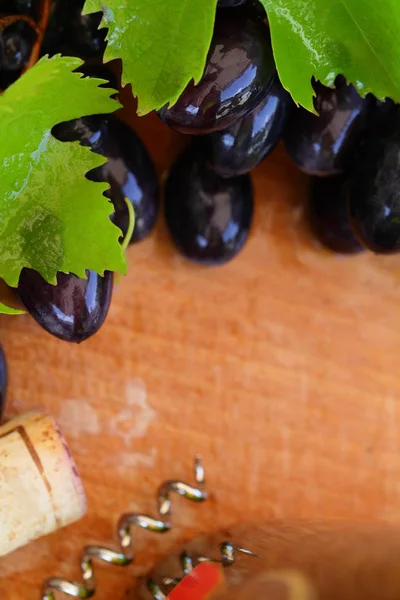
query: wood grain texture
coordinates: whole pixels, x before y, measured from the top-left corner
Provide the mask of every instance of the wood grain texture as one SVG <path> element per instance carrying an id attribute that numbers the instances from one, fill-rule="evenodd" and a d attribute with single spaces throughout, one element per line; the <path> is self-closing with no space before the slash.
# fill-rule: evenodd
<path id="1" fill-rule="evenodd" d="M 400 379 L 398 374 L 400 258 L 368 255 L 342 259 L 320 249 L 310 237 L 301 215 L 309 181 L 293 167 L 280 147 L 254 174 L 256 209 L 252 234 L 241 256 L 224 268 L 207 269 L 192 265 L 179 256 L 169 240 L 162 217 L 152 238 L 129 250 L 130 273 L 116 287 L 109 318 L 99 334 L 80 346 L 68 345 L 47 335 L 28 316 L 0 319 L 1 338 L 11 367 L 8 417 L 38 405 L 48 409 L 60 423 L 75 458 L 88 495 L 89 513 L 81 522 L 0 560 L 1 600 L 38 600 L 41 580 L 51 574 L 79 578 L 78 551 L 86 542 L 114 542 L 115 524 L 121 511 L 142 511 L 156 515 L 155 490 L 164 478 L 190 478 L 194 452 L 202 452 L 211 499 L 201 507 L 174 499 L 173 530 L 164 537 L 138 531 L 136 564 L 129 569 L 98 567 L 99 600 L 122 598 L 137 576 L 185 537 L 252 519 L 323 518 L 396 522 L 400 516 Z M 154 157 L 161 177 L 182 144 L 182 138 L 166 129 L 153 115 L 134 122 Z"/>

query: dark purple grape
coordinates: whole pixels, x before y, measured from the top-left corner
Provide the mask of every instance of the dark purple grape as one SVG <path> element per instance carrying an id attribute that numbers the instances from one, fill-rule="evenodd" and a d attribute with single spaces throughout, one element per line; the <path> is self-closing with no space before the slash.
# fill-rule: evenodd
<path id="1" fill-rule="evenodd" d="M 105 181 L 110 184 L 110 188 L 105 194 L 113 203 L 115 210 L 112 221 L 126 234 L 129 222 L 129 214 L 124 198 L 128 199 L 134 208 L 135 216 L 135 229 L 130 243 L 141 241 L 151 233 L 157 218 L 159 206 L 159 195 L 157 174 L 151 158 L 141 140 L 127 124 L 112 115 L 97 115 L 59 124 L 53 130 L 53 134 L 62 141 L 80 141 L 82 145 L 90 146 L 95 152 L 107 157 L 108 161 L 88 174 L 88 178 L 95 181 Z"/>
<path id="2" fill-rule="evenodd" d="M 275 72 L 275 68 L 268 28 L 261 19 L 253 19 L 241 11 L 221 11 L 217 16 L 213 38 L 208 56 L 204 74 L 199 84 L 189 83 L 174 106 L 170 107 L 165 106 L 159 111 L 159 115 L 166 124 L 183 133 L 196 134 L 208 133 L 225 128 L 254 109 L 266 96 L 270 88 Z"/>
<path id="3" fill-rule="evenodd" d="M 85 60 L 100 62 L 106 46 L 105 40 L 107 31 L 105 28 L 99 28 L 102 17 L 102 12 L 85 15 L 81 14 L 85 0 L 53 0 L 49 22 L 41 49 L 41 55 L 50 55 L 61 54 L 65 56 L 75 56 Z"/>
<path id="4" fill-rule="evenodd" d="M 231 179 L 223 179 L 207 168 L 195 150 L 192 149 L 180 156 L 173 166 L 166 183 L 165 196 L 165 211 L 168 228 L 178 248 L 185 257 L 204 265 L 215 265 L 224 263 L 230 260 L 241 250 L 248 236 L 253 214 L 253 195 L 250 177 L 246 175 Z"/>
<path id="5" fill-rule="evenodd" d="M 6 403 L 6 398 L 8 382 L 8 374 L 7 363 L 4 351 L 2 346 L 0 344 L 0 422 L 3 416 Z"/>
<path id="6" fill-rule="evenodd" d="M 27 63 L 31 53 L 34 34 L 28 24 L 22 21 L 18 21 L 2 30 L 0 37 L 0 60 L 1 70 L 13 70 L 20 71 Z"/>
<path id="7" fill-rule="evenodd" d="M 337 176 L 326 178 L 314 178 L 312 182 L 309 203 L 307 213 L 309 223 L 313 232 L 322 245 L 335 252 L 346 254 L 352 254 L 360 252 L 363 248 L 355 236 L 350 223 L 347 204 L 348 198 L 348 179 L 344 176 Z"/>
<path id="8" fill-rule="evenodd" d="M 244 4 L 247 0 L 218 0 L 218 2 L 217 6 L 220 8 L 225 8 L 236 7 Z"/>
<path id="9" fill-rule="evenodd" d="M 0 31 L 0 89 L 4 90 L 17 80 L 21 74 L 23 69 L 29 61 L 36 35 L 33 29 L 26 22 L 20 21 L 16 21 Z"/>
<path id="10" fill-rule="evenodd" d="M 253 111 L 224 130 L 201 136 L 200 143 L 204 149 L 206 162 L 215 172 L 223 177 L 232 177 L 250 172 L 254 168 L 271 153 L 282 136 L 292 104 L 291 96 L 284 90 L 276 76 L 267 96 Z"/>
<path id="11" fill-rule="evenodd" d="M 358 237 L 367 248 L 377 253 L 394 253 L 400 251 L 400 107 L 396 106 L 396 111 L 392 118 L 364 143 L 359 152 L 355 169 L 350 181 L 349 200 L 349 207 L 352 225 Z"/>
<path id="12" fill-rule="evenodd" d="M 286 129 L 284 138 L 287 151 L 299 168 L 312 175 L 323 176 L 335 175 L 348 170 L 352 163 L 352 159 L 366 124 L 368 113 L 369 103 L 367 99 L 362 99 L 352 85 L 347 85 L 343 77 L 337 77 L 334 88 L 329 88 L 316 81 L 313 85 L 316 95 L 314 106 L 319 116 L 313 114 L 302 108 L 296 109 Z"/>
<path id="13" fill-rule="evenodd" d="M 24 269 L 21 274 L 18 287 L 18 293 L 27 310 L 37 322 L 49 333 L 65 341 L 79 343 L 86 340 L 97 332 L 105 321 L 109 308 L 112 294 L 113 282 L 113 274 L 107 271 L 103 277 L 92 271 L 87 271 L 87 280 L 79 278 L 72 274 L 59 273 L 57 277 L 57 285 L 50 285 L 36 271 Z"/>

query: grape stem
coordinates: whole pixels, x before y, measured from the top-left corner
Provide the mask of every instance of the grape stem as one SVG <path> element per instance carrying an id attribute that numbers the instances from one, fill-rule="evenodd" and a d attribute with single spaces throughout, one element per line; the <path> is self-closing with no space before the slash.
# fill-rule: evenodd
<path id="1" fill-rule="evenodd" d="M 26 22 L 38 35 L 39 33 L 39 27 L 35 20 L 30 17 L 26 15 L 8 15 L 0 17 L 0 30 L 2 30 L 14 23 L 20 21 Z"/>
<path id="2" fill-rule="evenodd" d="M 134 230 L 135 219 L 134 210 L 132 204 L 128 198 L 124 197 L 124 200 L 128 209 L 129 219 L 128 229 L 121 245 L 122 251 L 125 252 L 132 238 Z"/>
<path id="3" fill-rule="evenodd" d="M 37 25 L 37 29 L 35 29 L 37 33 L 37 38 L 33 46 L 31 54 L 28 62 L 25 68 L 24 67 L 24 72 L 33 66 L 38 60 L 40 55 L 40 51 L 49 20 L 51 5 L 51 0 L 40 0 L 39 9 L 39 22 Z"/>

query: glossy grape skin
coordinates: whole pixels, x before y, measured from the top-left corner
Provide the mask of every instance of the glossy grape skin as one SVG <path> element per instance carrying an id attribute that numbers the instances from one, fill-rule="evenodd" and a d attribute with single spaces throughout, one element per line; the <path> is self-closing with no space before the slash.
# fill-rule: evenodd
<path id="1" fill-rule="evenodd" d="M 0 89 L 4 90 L 17 80 L 21 74 L 23 69 L 29 61 L 36 35 L 33 29 L 26 23 L 22 21 L 17 21 L 0 31 Z"/>
<path id="2" fill-rule="evenodd" d="M 353 156 L 364 130 L 368 115 L 369 101 L 361 98 L 353 86 L 346 84 L 344 78 L 338 77 L 335 83 L 336 87 L 332 89 L 324 86 L 317 81 L 313 85 L 317 95 L 313 102 L 319 117 L 300 107 L 294 111 L 285 133 L 285 145 L 288 153 L 301 170 L 309 174 L 319 176 L 329 176 L 345 172 L 351 165 Z"/>
<path id="3" fill-rule="evenodd" d="M 4 351 L 2 346 L 0 344 L 0 422 L 3 416 L 6 403 L 6 398 L 8 382 L 8 372 L 7 363 Z"/>
<path id="4" fill-rule="evenodd" d="M 2 30 L 0 37 L 0 49 L 1 63 L 0 61 L 1 70 L 20 70 L 25 66 L 29 59 L 32 48 L 32 38 L 30 29 L 28 24 L 24 22 L 18 21 Z"/>
<path id="5" fill-rule="evenodd" d="M 347 203 L 348 199 L 348 178 L 345 176 L 337 176 L 333 177 L 321 178 L 316 177 L 312 180 L 307 213 L 308 221 L 311 229 L 316 237 L 322 245 L 334 252 L 345 254 L 354 254 L 363 251 L 363 248 L 353 232 L 350 222 Z"/>
<path id="6" fill-rule="evenodd" d="M 53 0 L 49 22 L 41 49 L 41 55 L 49 54 L 51 56 L 59 54 L 78 57 L 86 61 L 100 62 L 106 46 L 105 38 L 107 30 L 99 27 L 102 17 L 102 13 L 97 13 L 82 15 L 84 0 Z"/>
<path id="7" fill-rule="evenodd" d="M 167 226 L 177 247 L 184 256 L 193 261 L 205 265 L 216 265 L 228 262 L 241 250 L 248 236 L 253 214 L 253 194 L 250 176 L 245 175 L 229 180 L 221 178 L 207 168 L 194 148 L 180 156 L 173 166 L 166 182 L 165 195 L 165 211 Z"/>
<path id="8" fill-rule="evenodd" d="M 206 162 L 216 173 L 223 177 L 232 177 L 247 173 L 257 166 L 260 162 L 270 154 L 282 137 L 287 120 L 293 105 L 290 96 L 283 88 L 276 75 L 274 81 L 266 98 L 250 113 L 225 129 L 199 138 L 200 142 L 204 149 Z"/>
<path id="9" fill-rule="evenodd" d="M 398 106 L 394 117 L 363 145 L 358 155 L 356 167 L 350 181 L 349 196 L 349 208 L 352 225 L 357 236 L 366 247 L 375 253 L 384 254 L 396 253 L 400 251 L 400 111 Z"/>
<path id="10" fill-rule="evenodd" d="M 166 124 L 183 133 L 196 134 L 208 133 L 225 128 L 254 109 L 268 93 L 275 72 L 275 68 L 268 28 L 262 20 L 251 18 L 241 11 L 220 11 L 217 15 L 213 38 L 207 60 L 204 74 L 197 86 L 192 81 L 185 89 L 174 106 L 170 107 L 165 106 L 159 111 L 159 115 Z"/>
<path id="11" fill-rule="evenodd" d="M 22 37 L 23 36 L 13 34 L 8 27 L 3 33 L 0 40 L 1 52 L 1 68 L 7 70 L 16 70 L 21 69 L 29 58 L 30 52 L 29 44 L 26 44 Z"/>
<path id="12" fill-rule="evenodd" d="M 57 285 L 53 286 L 46 282 L 37 271 L 24 269 L 21 274 L 18 287 L 18 293 L 24 305 L 33 318 L 49 333 L 65 341 L 79 343 L 88 339 L 98 331 L 105 321 L 110 305 L 113 286 L 113 274 L 107 271 L 103 277 L 92 271 L 87 271 L 88 279 L 83 279 L 71 274 L 59 273 L 57 277 Z"/>
<path id="13" fill-rule="evenodd" d="M 159 192 L 157 174 L 152 159 L 140 139 L 130 127 L 113 115 L 96 115 L 60 124 L 53 129 L 53 134 L 62 141 L 80 141 L 82 145 L 90 146 L 95 152 L 108 158 L 107 162 L 89 173 L 88 178 L 94 181 L 107 181 L 110 185 L 110 190 L 104 193 L 113 202 L 115 210 L 112 220 L 126 234 L 129 222 L 129 215 L 124 197 L 130 201 L 134 209 L 135 215 L 135 227 L 130 243 L 139 242 L 148 236 L 154 228 L 157 219 L 159 207 Z"/>

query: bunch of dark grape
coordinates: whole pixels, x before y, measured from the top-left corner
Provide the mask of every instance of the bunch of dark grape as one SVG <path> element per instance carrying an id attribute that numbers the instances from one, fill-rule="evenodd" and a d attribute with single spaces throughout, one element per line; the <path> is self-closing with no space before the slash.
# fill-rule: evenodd
<path id="1" fill-rule="evenodd" d="M 400 128 L 400 107 L 389 99 L 382 103 L 369 94 L 364 98 L 339 74 L 331 88 L 313 80 L 315 114 L 295 106 L 279 81 L 273 62 L 266 17 L 256 0 L 220 0 L 212 44 L 203 78 L 197 86 L 190 83 L 174 106 L 161 109 L 158 113 L 164 122 L 176 130 L 193 136 L 194 142 L 185 159 L 181 158 L 172 170 L 166 186 L 166 220 L 172 235 L 181 251 L 189 258 L 204 263 L 220 263 L 230 259 L 242 246 L 249 229 L 252 202 L 250 184 L 244 186 L 244 178 L 268 156 L 282 137 L 288 153 L 300 169 L 311 176 L 310 191 L 305 213 L 311 230 L 322 245 L 337 253 L 351 254 L 366 250 L 378 253 L 392 253 L 400 251 Z M 237 231 L 237 237 L 234 242 L 228 232 Z M 220 192 L 226 186 L 226 195 Z M 229 238 L 229 244 L 220 242 Z"/>
<path id="2" fill-rule="evenodd" d="M 187 148 L 171 167 L 165 183 L 165 219 L 174 244 L 186 258 L 204 265 L 223 264 L 235 257 L 245 244 L 253 219 L 253 193 L 250 172 L 268 157 L 282 138 L 290 157 L 312 178 L 307 208 L 309 224 L 321 243 L 335 252 L 356 253 L 366 248 L 378 253 L 397 252 L 400 248 L 400 183 L 397 174 L 400 168 L 400 111 L 393 102 L 377 102 L 370 94 L 364 99 L 339 75 L 331 89 L 313 80 L 316 115 L 297 107 L 282 86 L 274 62 L 267 18 L 258 0 L 219 0 L 214 32 L 203 77 L 197 85 L 189 83 L 174 106 L 165 106 L 157 113 L 164 123 L 189 138 Z M 86 175 L 91 180 L 108 182 L 110 186 L 106 194 L 115 209 L 111 219 L 121 228 L 121 243 L 129 231 L 128 202 L 132 204 L 135 214 L 135 228 L 130 243 L 140 242 L 150 234 L 155 225 L 159 208 L 158 181 L 153 163 L 145 147 L 133 130 L 116 116 L 91 115 L 54 127 L 53 134 L 61 141 L 77 141 L 108 158 L 106 164 Z M 94 334 L 103 325 L 111 300 L 114 274 L 107 273 L 102 277 L 90 271 L 85 281 L 71 274 L 59 274 L 57 286 L 48 285 L 36 271 L 23 270 L 18 289 L 20 298 L 37 322 L 54 335 L 66 341 L 81 342 Z M 101 14 L 82 16 L 83 0 L 14 0 L 13 13 L 40 19 L 40 9 L 47 4 L 51 9 L 40 44 L 40 54 L 58 54 L 78 56 L 85 61 L 81 70 L 85 76 L 99 76 L 109 80 L 109 87 L 119 88 L 118 76 L 103 61 L 106 31 L 100 28 Z M 9 60 L 23 69 L 30 51 L 25 48 L 3 60 L 0 72 L 2 78 Z"/>
<path id="3" fill-rule="evenodd" d="M 133 204 L 135 218 L 135 228 L 129 242 L 133 244 L 147 237 L 154 227 L 159 207 L 159 195 L 157 175 L 153 162 L 141 140 L 127 124 L 114 115 L 89 115 L 67 123 L 60 124 L 54 128 L 53 135 L 62 141 L 77 141 L 109 159 L 104 165 L 88 173 L 87 177 L 94 181 L 107 181 L 110 187 L 105 193 L 115 208 L 111 219 L 121 230 L 121 242 L 129 228 L 129 213 L 127 203 Z M 97 332 L 105 321 L 111 301 L 113 286 L 113 273 L 106 272 L 103 277 L 92 271 L 87 271 L 87 279 L 82 279 L 72 274 L 58 273 L 56 285 L 50 285 L 34 270 L 24 269 L 21 274 L 18 287 L 18 295 L 29 312 L 44 329 L 63 340 L 80 343 Z M 86 76 L 99 77 L 109 81 L 104 86 L 118 90 L 120 83 L 116 71 L 103 63 L 106 29 L 99 28 L 101 13 L 82 16 L 83 0 L 14 0 L 13 4 L 6 0 L 7 12 L 0 1 L 0 9 L 4 9 L 4 23 L 9 17 L 11 8 L 13 23 L 20 24 L 19 17 L 33 19 L 32 14 L 40 18 L 40 8 L 48 15 L 40 42 L 39 55 L 60 55 L 80 57 L 85 63 L 79 70 Z M 22 65 L 16 50 L 12 57 L 22 67 L 3 89 L 9 86 L 23 71 L 29 60 L 32 44 Z M 3 81 L 7 69 L 6 56 L 2 56 L 0 75 Z M 13 37 L 15 50 L 19 39 L 21 44 L 28 40 L 23 36 Z M 3 41 L 6 32 L 11 33 L 9 26 L 3 33 Z"/>
<path id="4" fill-rule="evenodd" d="M 322 245 L 335 252 L 349 254 L 368 249 L 378 253 L 400 251 L 400 187 L 397 174 L 400 168 L 400 134 L 396 128 L 400 118 L 399 108 L 391 101 L 379 102 L 369 93 L 365 99 L 341 76 L 337 77 L 332 88 L 313 80 L 315 114 L 295 106 L 280 82 L 273 61 L 266 17 L 255 0 L 220 0 L 212 44 L 203 78 L 197 86 L 190 83 L 174 106 L 161 109 L 158 113 L 164 122 L 176 130 L 193 137 L 192 146 L 185 159 L 181 157 L 170 173 L 165 194 L 167 224 L 178 247 L 189 258 L 206 264 L 226 262 L 242 247 L 250 226 L 252 210 L 251 184 L 244 181 L 252 170 L 268 156 L 282 137 L 288 153 L 300 169 L 311 176 L 310 191 L 305 213 L 311 230 Z"/>
<path id="5" fill-rule="evenodd" d="M 378 253 L 392 253 L 400 250 L 400 187 L 398 183 L 398 173 L 400 153 L 400 139 L 397 128 L 400 116 L 398 107 L 391 101 L 379 102 L 370 94 L 365 98 L 360 97 L 353 86 L 346 83 L 344 77 L 338 76 L 332 89 L 313 81 L 315 93 L 314 105 L 317 115 L 300 108 L 293 110 L 284 134 L 286 150 L 300 169 L 312 177 L 307 212 L 310 227 L 321 243 L 331 251 L 347 254 L 368 250 Z"/>

